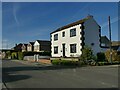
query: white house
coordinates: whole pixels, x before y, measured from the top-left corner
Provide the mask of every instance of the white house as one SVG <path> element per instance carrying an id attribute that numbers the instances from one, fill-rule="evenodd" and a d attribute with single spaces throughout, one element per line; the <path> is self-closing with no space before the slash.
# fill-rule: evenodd
<path id="1" fill-rule="evenodd" d="M 50 51 L 50 41 L 42 40 L 36 40 L 33 46 L 34 46 L 34 50 L 35 52 L 39 52 Z"/>
<path id="2" fill-rule="evenodd" d="M 29 42 L 27 46 L 27 51 L 33 51 L 34 49 L 34 45 L 33 47 L 34 43 L 35 42 Z"/>
<path id="3" fill-rule="evenodd" d="M 72 57 L 70 56 L 78 57 L 82 54 L 82 50 L 84 46 L 85 45 L 90 46 L 92 49 L 95 55 L 98 52 L 100 52 L 100 44 L 101 28 L 94 19 L 93 16 L 90 15 L 85 18 L 81 20 L 77 21 L 67 25 L 60 28 L 59 28 L 51 33 L 51 53 L 52 57 Z"/>

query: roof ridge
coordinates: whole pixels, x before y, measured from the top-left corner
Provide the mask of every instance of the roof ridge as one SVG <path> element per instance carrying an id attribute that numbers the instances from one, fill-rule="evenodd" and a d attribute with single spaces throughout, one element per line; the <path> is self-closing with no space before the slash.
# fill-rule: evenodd
<path id="1" fill-rule="evenodd" d="M 78 20 L 74 22 L 61 27 L 56 30 L 52 32 L 51 33 L 51 34 L 55 32 L 60 31 L 67 28 L 80 24 L 84 23 L 86 21 L 91 18 L 92 18 L 94 17 L 90 15 L 82 19 Z"/>

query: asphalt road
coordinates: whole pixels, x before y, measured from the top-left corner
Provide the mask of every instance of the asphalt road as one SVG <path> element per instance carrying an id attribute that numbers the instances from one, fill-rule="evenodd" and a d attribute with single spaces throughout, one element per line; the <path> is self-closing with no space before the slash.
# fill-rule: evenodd
<path id="1" fill-rule="evenodd" d="M 29 64 L 8 60 L 3 60 L 2 67 L 3 65 L 3 81 L 7 87 L 8 88 L 117 88 L 118 86 L 118 67 L 116 66 L 108 66 L 90 67 L 69 67 L 53 66 L 37 65 L 31 64 L 27 63 Z"/>

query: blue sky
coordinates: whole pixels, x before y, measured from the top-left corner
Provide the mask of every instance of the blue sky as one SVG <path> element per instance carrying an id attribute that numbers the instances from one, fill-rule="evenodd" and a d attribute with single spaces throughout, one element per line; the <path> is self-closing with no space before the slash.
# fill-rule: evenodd
<path id="1" fill-rule="evenodd" d="M 11 47 L 17 43 L 27 43 L 30 41 L 34 41 L 39 39 L 42 40 L 49 40 L 50 38 L 50 33 L 60 27 L 73 22 L 81 19 L 86 17 L 89 14 L 93 15 L 98 24 L 102 27 L 102 35 L 104 35 L 108 36 L 108 16 L 111 16 L 112 34 L 112 40 L 118 40 L 118 4 L 114 2 L 110 3 L 110 2 L 103 3 L 93 2 L 75 2 L 77 3 L 71 2 L 61 2 L 57 3 L 53 2 L 31 2 L 33 3 L 28 2 L 24 3 L 26 2 L 8 2 L 3 2 L 2 5 L 2 27 L 3 33 L 2 31 L 3 39 L 3 47 Z"/>

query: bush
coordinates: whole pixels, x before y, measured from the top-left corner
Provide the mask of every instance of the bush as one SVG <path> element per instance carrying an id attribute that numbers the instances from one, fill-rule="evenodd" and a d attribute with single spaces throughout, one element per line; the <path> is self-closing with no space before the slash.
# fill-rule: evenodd
<path id="1" fill-rule="evenodd" d="M 81 59 L 78 63 L 79 66 L 83 66 L 87 64 L 82 60 Z"/>
<path id="2" fill-rule="evenodd" d="M 87 64 L 89 61 L 90 60 L 96 59 L 95 58 L 94 54 L 93 56 L 93 51 L 90 47 L 86 46 L 85 46 L 83 50 L 82 48 L 82 55 L 80 56 L 80 60 L 81 60 L 85 63 Z"/>
<path id="3" fill-rule="evenodd" d="M 18 52 L 18 58 L 19 60 L 23 60 L 24 55 L 23 52 Z"/>
<path id="4" fill-rule="evenodd" d="M 101 52 L 97 53 L 97 61 L 105 61 L 105 54 L 106 53 Z"/>
<path id="5" fill-rule="evenodd" d="M 17 52 L 12 52 L 11 56 L 13 60 L 14 59 L 15 59 L 19 58 L 17 56 Z"/>
<path id="6" fill-rule="evenodd" d="M 68 65 L 66 66 L 73 65 L 78 65 L 78 62 L 74 61 L 65 60 L 61 60 L 57 59 L 59 60 L 53 60 L 50 62 L 54 65 Z"/>
<path id="7" fill-rule="evenodd" d="M 5 57 L 6 58 L 10 58 L 11 56 L 11 52 L 9 51 L 7 51 Z"/>
<path id="8" fill-rule="evenodd" d="M 51 63 L 54 65 L 59 65 L 60 64 L 60 60 L 51 60 Z"/>
<path id="9" fill-rule="evenodd" d="M 112 50 L 112 61 L 115 62 L 113 61 L 118 61 L 119 59 L 119 55 L 118 55 L 116 50 Z M 105 52 L 105 56 L 108 62 L 112 62 L 110 60 L 110 50 L 109 49 Z"/>

